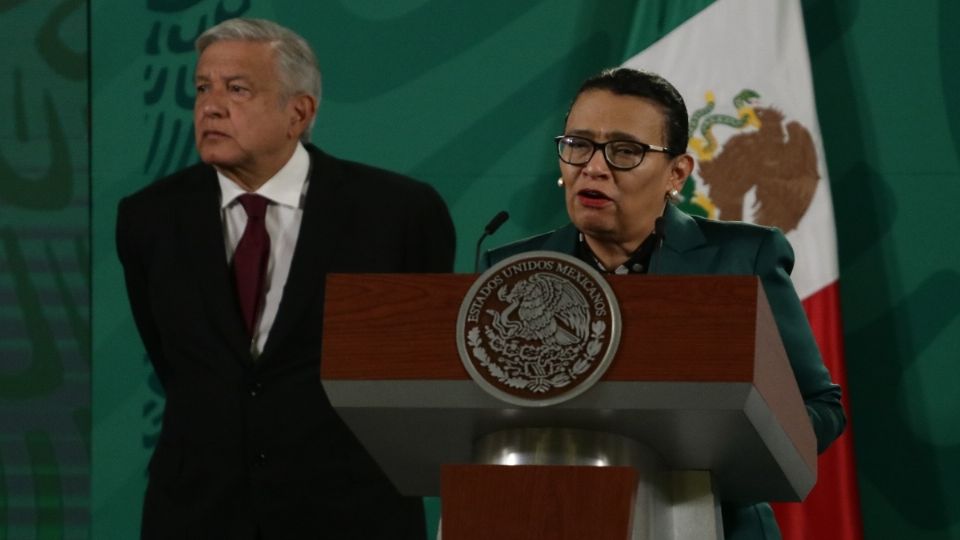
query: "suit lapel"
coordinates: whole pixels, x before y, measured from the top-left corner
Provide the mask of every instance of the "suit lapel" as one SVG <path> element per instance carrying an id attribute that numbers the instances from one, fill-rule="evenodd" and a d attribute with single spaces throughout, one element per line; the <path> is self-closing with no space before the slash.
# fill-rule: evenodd
<path id="1" fill-rule="evenodd" d="M 225 340 L 240 358 L 249 358 L 249 342 L 243 326 L 232 278 L 226 258 L 222 221 L 220 213 L 220 191 L 216 175 L 212 167 L 203 166 L 197 178 L 190 180 L 195 191 L 183 201 L 179 215 L 179 236 L 187 251 L 185 260 L 192 261 L 195 266 L 193 272 L 204 300 L 204 304 L 215 326 L 223 335 Z"/>
<path id="2" fill-rule="evenodd" d="M 288 277 L 283 292 L 275 321 L 259 361 L 266 364 L 274 351 L 295 328 L 303 313 L 318 298 L 317 289 L 325 286 L 325 275 L 330 266 L 329 258 L 332 252 L 333 233 L 336 229 L 336 191 L 345 180 L 336 161 L 311 145 L 306 145 L 310 155 L 310 182 L 307 191 L 302 219 Z"/>
<path id="3" fill-rule="evenodd" d="M 665 238 L 662 246 L 655 251 L 651 263 L 651 273 L 658 274 L 682 274 L 705 273 L 709 270 L 717 253 L 717 246 L 708 243 L 696 221 L 690 216 L 675 208 L 672 204 L 668 204 L 664 213 L 666 223 L 664 228 Z"/>

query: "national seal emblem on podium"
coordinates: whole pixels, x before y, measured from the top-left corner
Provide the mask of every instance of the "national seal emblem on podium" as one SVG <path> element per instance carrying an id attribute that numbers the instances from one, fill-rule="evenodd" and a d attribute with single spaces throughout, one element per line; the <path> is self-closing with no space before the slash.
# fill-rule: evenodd
<path id="1" fill-rule="evenodd" d="M 462 301 L 457 323 L 457 344 L 461 360 L 472 378 L 481 388 L 497 398 L 513 404 L 528 406 L 548 406 L 571 399 L 584 392 L 600 379 L 612 360 L 620 338 L 621 324 L 619 307 L 608 283 L 598 272 L 578 259 L 558 252 L 536 251 L 516 255 L 499 262 L 478 277 Z"/>

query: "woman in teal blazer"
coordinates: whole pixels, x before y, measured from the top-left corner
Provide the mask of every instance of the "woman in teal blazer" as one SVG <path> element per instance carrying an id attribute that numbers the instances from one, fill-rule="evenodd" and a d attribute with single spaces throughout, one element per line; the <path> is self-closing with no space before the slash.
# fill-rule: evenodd
<path id="1" fill-rule="evenodd" d="M 818 452 L 822 452 L 844 431 L 845 417 L 840 400 L 841 392 L 825 367 L 790 276 L 794 261 L 793 251 L 783 234 L 777 229 L 736 222 L 723 222 L 688 216 L 671 204 L 693 169 L 693 159 L 685 152 L 688 126 L 686 108 L 678 92 L 669 82 L 653 74 L 623 68 L 604 72 L 587 80 L 581 87 L 567 117 L 564 134 L 556 138 L 562 176 L 557 182 L 563 187 L 570 225 L 487 252 L 481 262 L 486 267 L 514 254 L 535 250 L 556 251 L 576 256 L 602 272 L 623 273 L 756 275 L 761 279 L 817 438 Z M 740 505 L 721 503 L 726 540 L 777 539 L 781 536 L 769 504 Z"/>

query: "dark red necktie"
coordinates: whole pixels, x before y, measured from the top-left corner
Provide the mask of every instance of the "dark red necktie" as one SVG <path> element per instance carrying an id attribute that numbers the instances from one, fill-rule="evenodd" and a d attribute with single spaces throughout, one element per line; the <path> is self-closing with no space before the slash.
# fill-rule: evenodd
<path id="1" fill-rule="evenodd" d="M 270 240 L 265 225 L 265 213 L 269 200 L 259 195 L 245 194 L 237 198 L 247 214 L 247 224 L 234 253 L 233 266 L 238 297 L 244 321 L 249 335 L 253 336 L 258 315 L 264 302 L 266 274 L 269 257 Z"/>

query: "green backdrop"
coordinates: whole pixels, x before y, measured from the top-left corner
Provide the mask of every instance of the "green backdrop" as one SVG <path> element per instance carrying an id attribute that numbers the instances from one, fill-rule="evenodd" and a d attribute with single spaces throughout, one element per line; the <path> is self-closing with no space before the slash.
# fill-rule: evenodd
<path id="1" fill-rule="evenodd" d="M 564 216 L 550 137 L 558 132 L 571 91 L 584 76 L 630 57 L 646 44 L 645 36 L 668 29 L 710 1 L 489 0 L 484 2 L 335 0 L 300 2 L 289 0 L 0 0 L 0 204 L 0 538 L 130 538 L 136 536 L 146 463 L 164 404 L 130 319 L 112 240 L 118 198 L 193 160 L 189 110 L 192 97 L 192 38 L 201 30 L 232 14 L 273 18 L 305 35 L 317 50 L 326 83 L 314 140 L 336 155 L 408 173 L 436 185 L 449 204 L 458 232 L 457 271 L 471 271 L 474 243 L 487 219 L 503 208 L 513 217 L 488 243 L 492 246 L 558 225 Z M 810 0 L 803 3 L 817 99 L 837 218 L 849 388 L 866 538 L 960 539 L 960 396 L 954 391 L 960 381 L 960 265 L 952 209 L 960 195 L 960 36 L 960 2 L 925 0 L 908 6 L 889 0 Z"/>
<path id="2" fill-rule="evenodd" d="M 0 540 L 28 538 L 86 538 L 90 520 L 88 512 L 90 471 L 90 269 L 87 59 L 87 11 L 83 1 L 60 0 L 0 1 L 0 234 Z"/>

